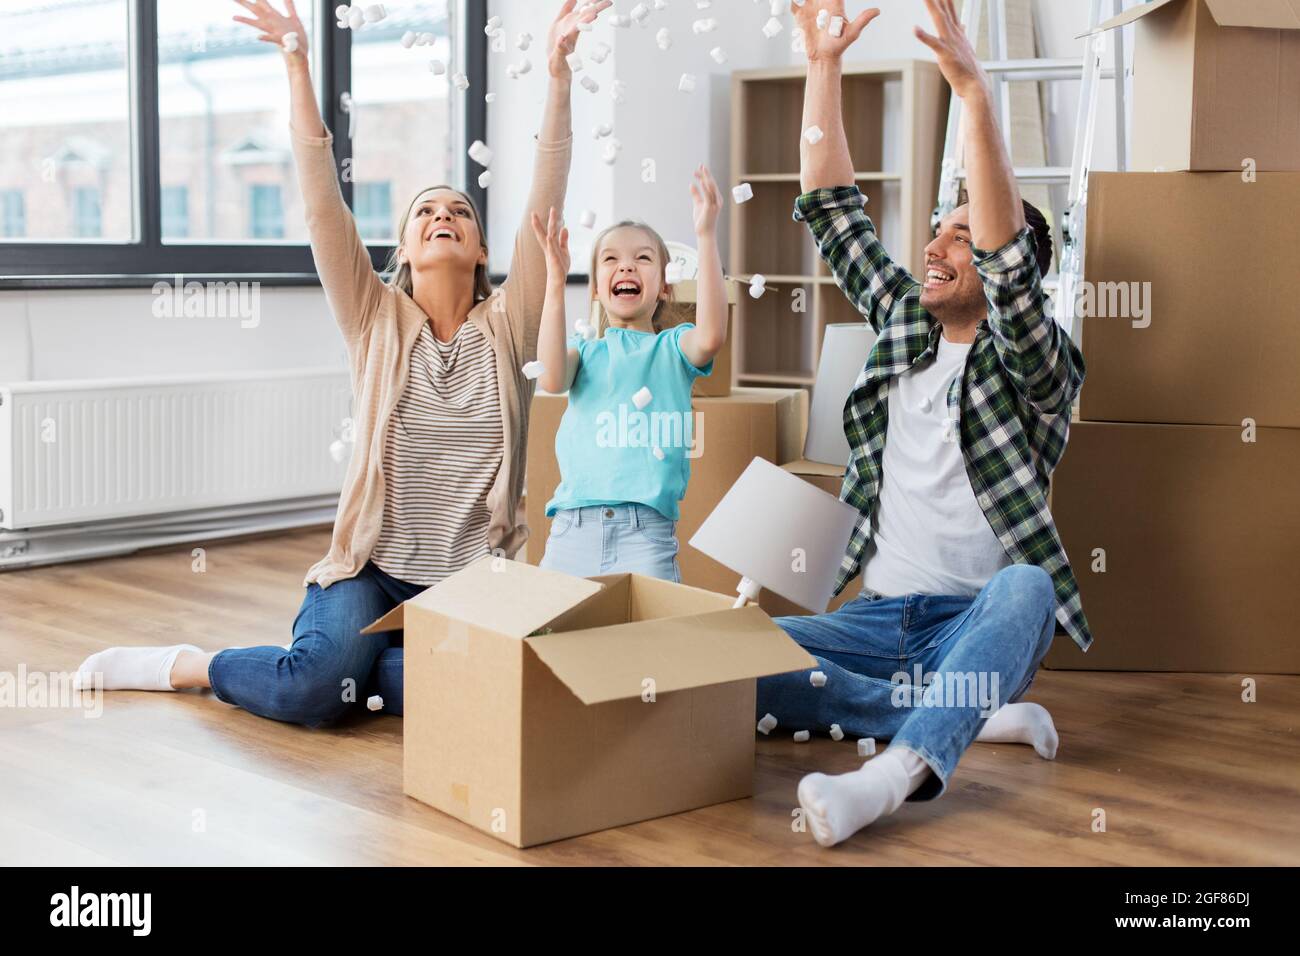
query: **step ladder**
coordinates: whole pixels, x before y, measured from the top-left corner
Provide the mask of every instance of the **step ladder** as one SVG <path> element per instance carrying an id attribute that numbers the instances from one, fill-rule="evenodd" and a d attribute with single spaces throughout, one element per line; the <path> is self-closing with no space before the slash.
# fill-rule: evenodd
<path id="1" fill-rule="evenodd" d="M 1081 81 L 1070 167 L 1014 167 L 1014 175 L 1021 185 L 1049 185 L 1053 199 L 1063 186 L 1067 191 L 1064 205 L 1058 208 L 1053 201 L 1052 217 L 1057 231 L 1058 281 L 1044 281 L 1044 287 L 1053 292 L 1054 319 L 1077 341 L 1074 314 L 1082 276 L 1088 177 L 1092 163 L 1100 81 L 1114 79 L 1117 169 L 1127 169 L 1127 129 L 1126 54 L 1122 29 L 1084 38 L 1084 54 L 1078 58 L 1007 59 L 1006 0 L 989 0 L 989 46 L 991 59 L 981 64 L 992 81 L 993 101 L 1007 149 L 1011 156 L 1011 99 L 1008 83 L 1024 81 Z M 961 136 L 961 99 L 953 94 L 950 105 L 940 177 L 938 203 L 931 219 L 934 227 L 957 206 L 965 174 Z M 975 44 L 978 34 L 984 0 L 964 0 L 962 25 Z M 1090 0 L 1089 32 L 1103 22 L 1103 2 L 1112 7 L 1112 16 L 1124 12 L 1125 0 Z M 1110 65 L 1103 63 L 1109 51 Z"/>

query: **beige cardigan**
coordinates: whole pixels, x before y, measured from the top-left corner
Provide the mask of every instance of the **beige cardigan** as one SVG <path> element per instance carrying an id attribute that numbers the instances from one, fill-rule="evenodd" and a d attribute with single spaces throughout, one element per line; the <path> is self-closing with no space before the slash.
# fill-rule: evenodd
<path id="1" fill-rule="evenodd" d="M 323 588 L 357 575 L 373 551 L 381 529 L 385 484 L 382 468 L 384 441 L 390 416 L 405 387 L 414 343 L 427 316 L 407 294 L 384 283 L 375 271 L 351 213 L 341 197 L 330 135 L 312 138 L 291 130 L 311 246 L 319 278 L 348 349 L 354 400 L 354 448 L 339 500 L 329 553 L 308 570 L 303 586 L 315 582 Z M 523 488 L 529 410 L 535 384 L 522 376 L 521 367 L 535 356 L 546 283 L 545 257 L 531 230 L 529 219 L 532 210 L 563 209 L 572 147 L 572 136 L 562 142 L 538 143 L 533 183 L 522 226 L 516 235 L 509 277 L 491 298 L 477 304 L 467 317 L 491 343 L 495 354 L 504 438 L 504 459 L 486 500 L 491 513 L 488 535 L 490 548 L 512 558 L 527 539 L 528 528 L 515 520 Z"/>

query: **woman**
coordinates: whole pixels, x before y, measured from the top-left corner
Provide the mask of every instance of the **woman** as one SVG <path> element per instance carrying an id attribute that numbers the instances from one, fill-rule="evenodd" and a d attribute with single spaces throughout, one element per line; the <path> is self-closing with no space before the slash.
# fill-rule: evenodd
<path id="1" fill-rule="evenodd" d="M 538 141 L 533 185 L 516 240 L 508 280 L 494 293 L 487 278 L 488 251 L 480 217 L 471 199 L 449 186 L 421 190 L 403 215 L 388 283 L 378 277 L 339 189 L 330 135 L 321 122 L 309 69 L 306 33 L 290 0 L 283 16 L 265 0 L 234 0 L 250 14 L 233 18 L 260 31 L 259 40 L 280 45 L 289 32 L 300 38 L 295 51 L 285 53 L 291 92 L 291 133 L 313 253 L 321 282 L 348 348 L 354 392 L 356 444 L 342 490 L 329 553 L 308 571 L 291 647 L 234 648 L 208 654 L 192 646 L 111 648 L 82 662 L 79 677 L 102 672 L 104 689 L 173 690 L 210 687 L 217 698 L 265 717 L 315 727 L 339 717 L 377 691 L 387 713 L 402 713 L 402 649 L 393 643 L 399 632 L 362 635 L 359 630 L 411 597 L 485 554 L 515 555 L 528 534 L 515 520 L 522 489 L 529 406 L 534 388 L 520 368 L 535 357 L 546 284 L 546 255 L 531 232 L 531 214 L 563 207 L 571 155 L 571 71 L 565 57 L 576 48 L 579 23 L 593 21 L 611 2 L 565 2 L 550 30 L 548 45 L 549 88 Z"/>

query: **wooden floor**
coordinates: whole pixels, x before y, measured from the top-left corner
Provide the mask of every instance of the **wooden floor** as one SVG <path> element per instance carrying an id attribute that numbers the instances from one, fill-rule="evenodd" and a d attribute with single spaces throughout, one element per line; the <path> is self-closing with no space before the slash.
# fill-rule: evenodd
<path id="1" fill-rule="evenodd" d="M 1300 858 L 1299 677 L 1258 676 L 1258 703 L 1241 702 L 1241 676 L 1041 672 L 1030 695 L 1053 713 L 1062 740 L 1057 760 L 1048 763 L 1023 746 L 976 744 L 964 757 L 945 798 L 912 805 L 831 851 L 790 826 L 796 782 L 805 771 L 847 771 L 858 764 L 850 743 L 758 739 L 754 798 L 519 852 L 401 794 L 401 722 L 397 717 L 365 714 L 335 730 L 311 731 L 252 717 L 203 693 L 109 693 L 98 720 L 74 710 L 0 708 L 0 862 L 45 864 L 716 864 L 723 865 L 1040 864 L 1295 864 Z M 111 645 L 191 642 L 205 648 L 287 642 L 305 568 L 327 548 L 324 530 L 209 546 L 206 573 L 193 573 L 189 549 L 0 574 L 0 671 L 68 671 L 96 649 Z M 1106 833 L 1092 831 L 1096 808 L 1106 811 Z"/>

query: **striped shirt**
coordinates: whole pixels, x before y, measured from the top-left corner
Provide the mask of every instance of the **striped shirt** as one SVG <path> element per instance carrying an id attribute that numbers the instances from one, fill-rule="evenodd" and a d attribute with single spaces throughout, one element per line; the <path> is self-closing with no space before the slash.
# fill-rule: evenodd
<path id="1" fill-rule="evenodd" d="M 386 481 L 382 528 L 370 559 L 385 572 L 405 582 L 431 586 L 489 552 L 488 535 L 491 514 L 486 500 L 504 456 L 503 424 L 492 345 L 472 323 L 464 322 L 449 342 L 438 342 L 426 321 L 412 350 L 408 382 L 388 424 L 383 465 Z"/>

